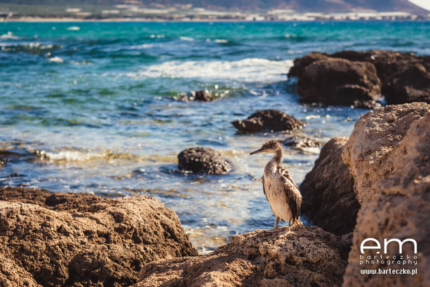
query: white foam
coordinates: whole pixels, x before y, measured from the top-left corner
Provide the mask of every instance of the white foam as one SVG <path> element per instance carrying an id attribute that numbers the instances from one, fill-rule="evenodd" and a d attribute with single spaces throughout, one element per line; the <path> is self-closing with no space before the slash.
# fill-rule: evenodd
<path id="1" fill-rule="evenodd" d="M 227 61 L 189 61 L 185 62 L 177 61 L 172 61 L 143 68 L 141 71 L 123 74 L 118 76 L 127 76 L 133 78 L 156 78 L 160 77 L 173 78 L 193 78 L 219 80 L 227 79 L 248 82 L 272 82 L 281 81 L 286 79 L 285 75 L 293 64 L 293 60 L 277 61 L 273 61 L 265 59 L 253 58 L 245 59 L 231 62 Z"/>
<path id="2" fill-rule="evenodd" d="M 82 162 L 97 159 L 103 159 L 106 155 L 102 153 L 80 152 L 82 151 L 61 151 L 57 153 L 43 151 L 39 151 L 38 156 L 42 159 L 48 160 L 51 162 Z"/>
<path id="3" fill-rule="evenodd" d="M 218 43 L 228 43 L 228 41 L 223 39 L 216 39 L 215 42 Z"/>
<path id="4" fill-rule="evenodd" d="M 59 63 L 63 63 L 65 61 L 61 58 L 56 56 L 57 57 L 53 57 L 49 59 L 49 62 Z"/>
<path id="5" fill-rule="evenodd" d="M 151 48 L 155 46 L 152 44 L 143 44 L 141 45 L 134 45 L 129 47 L 129 49 L 135 49 L 137 50 Z"/>
<path id="6" fill-rule="evenodd" d="M 69 27 L 66 29 L 72 31 L 76 31 L 80 30 L 80 27 L 74 26 L 70 27 Z"/>
<path id="7" fill-rule="evenodd" d="M 9 31 L 7 34 L 0 35 L 0 39 L 19 39 L 19 37 L 13 35 L 13 33 Z"/>
<path id="8" fill-rule="evenodd" d="M 189 37 L 180 37 L 181 40 L 186 41 L 194 41 L 194 39 Z"/>

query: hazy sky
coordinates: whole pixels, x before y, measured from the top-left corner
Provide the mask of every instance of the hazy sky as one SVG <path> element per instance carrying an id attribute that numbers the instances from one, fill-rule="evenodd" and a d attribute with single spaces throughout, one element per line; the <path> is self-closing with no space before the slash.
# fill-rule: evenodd
<path id="1" fill-rule="evenodd" d="M 419 6 L 425 9 L 430 11 L 430 0 L 408 0 L 411 2 L 418 6 Z"/>

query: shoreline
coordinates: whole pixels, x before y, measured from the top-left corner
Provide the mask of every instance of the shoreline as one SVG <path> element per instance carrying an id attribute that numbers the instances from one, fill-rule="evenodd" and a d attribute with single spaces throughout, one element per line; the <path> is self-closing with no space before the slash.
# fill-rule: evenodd
<path id="1" fill-rule="evenodd" d="M 113 22 L 117 23 L 136 22 L 158 22 L 162 23 L 165 22 L 169 22 L 176 23 L 174 22 L 189 23 L 210 23 L 214 22 L 223 23 L 235 23 L 233 22 L 242 23 L 284 23 L 301 22 L 305 23 L 310 22 L 429 22 L 430 19 L 397 19 L 391 20 L 387 19 L 379 20 L 374 19 L 364 20 L 345 20 L 327 19 L 305 20 L 261 20 L 231 19 L 204 19 L 182 20 L 178 19 L 174 20 L 160 19 L 153 19 L 131 18 L 126 19 L 122 18 L 96 19 L 61 18 L 34 18 L 22 17 L 24 18 L 4 19 L 0 19 L 0 23 L 17 23 L 21 22 L 30 23 L 58 23 L 77 22 L 82 23 L 89 22 L 87 23 L 96 22 L 107 22 L 105 23 Z"/>

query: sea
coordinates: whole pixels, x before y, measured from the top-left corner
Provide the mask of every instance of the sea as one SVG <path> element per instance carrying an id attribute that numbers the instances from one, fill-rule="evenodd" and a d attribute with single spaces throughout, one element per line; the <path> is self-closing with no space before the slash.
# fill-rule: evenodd
<path id="1" fill-rule="evenodd" d="M 230 236 L 255 230 L 272 228 L 275 220 L 263 192 L 260 179 L 270 155 L 248 155 L 270 139 L 282 140 L 291 135 L 283 133 L 240 134 L 232 125 L 232 121 L 246 118 L 256 111 L 266 109 L 278 109 L 307 123 L 302 130 L 294 131 L 292 135 L 311 137 L 324 143 L 334 136 L 349 136 L 360 116 L 370 110 L 349 107 L 302 105 L 296 90 L 296 80 L 286 76 L 295 58 L 314 51 L 333 53 L 340 50 L 358 50 L 385 49 L 430 56 L 430 22 L 364 21 L 360 22 L 209 22 L 196 23 L 176 22 L 148 22 L 0 23 L 0 158 L 6 163 L 0 170 L 0 186 L 19 186 L 44 189 L 54 192 L 78 192 L 113 198 L 143 195 L 154 197 L 176 212 L 193 245 L 202 253 L 207 253 L 228 242 Z M 227 176 L 177 173 L 177 155 L 184 149 L 197 146 L 208 147 L 218 151 L 232 164 L 233 170 Z M 286 146 L 283 164 L 291 173 L 299 185 L 313 166 L 321 148 L 298 150 Z M 176 99 L 196 90 L 207 90 L 218 99 L 212 102 L 183 102 Z M 313 223 L 301 216 L 306 226 Z"/>

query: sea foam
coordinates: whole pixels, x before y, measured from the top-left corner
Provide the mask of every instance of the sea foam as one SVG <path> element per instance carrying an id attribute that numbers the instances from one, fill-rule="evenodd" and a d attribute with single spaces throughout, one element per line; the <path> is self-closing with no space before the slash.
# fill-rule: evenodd
<path id="1" fill-rule="evenodd" d="M 136 78 L 144 78 L 148 77 L 153 78 L 163 77 L 170 78 L 192 78 L 216 80 L 228 79 L 246 82 L 273 82 L 285 80 L 284 74 L 290 69 L 293 64 L 292 60 L 277 61 L 273 61 L 265 59 L 253 58 L 249 58 L 237 61 L 188 61 L 184 62 L 178 61 L 171 61 L 160 64 L 150 66 L 144 68 L 138 72 L 126 73 L 125 76 Z"/>

